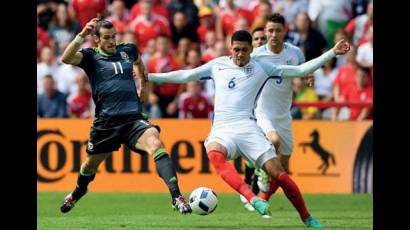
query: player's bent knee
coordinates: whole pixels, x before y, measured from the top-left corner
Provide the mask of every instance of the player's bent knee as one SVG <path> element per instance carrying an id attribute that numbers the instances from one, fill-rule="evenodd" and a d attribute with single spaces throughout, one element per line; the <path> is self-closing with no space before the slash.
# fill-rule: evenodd
<path id="1" fill-rule="evenodd" d="M 275 179 L 282 173 L 285 172 L 285 171 L 281 164 L 279 159 L 277 158 L 273 158 L 275 159 L 271 159 L 265 162 L 264 167 L 265 169 L 272 178 Z"/>
<path id="2" fill-rule="evenodd" d="M 212 151 L 216 151 L 221 152 L 225 154 L 227 154 L 227 149 L 222 145 L 216 142 L 213 142 L 209 143 L 206 147 L 207 154 L 208 153 Z"/>

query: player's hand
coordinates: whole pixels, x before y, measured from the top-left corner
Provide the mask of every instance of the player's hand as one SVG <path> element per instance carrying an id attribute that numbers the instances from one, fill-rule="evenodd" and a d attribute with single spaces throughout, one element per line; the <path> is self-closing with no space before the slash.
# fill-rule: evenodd
<path id="1" fill-rule="evenodd" d="M 343 55 L 347 53 L 350 49 L 350 44 L 346 41 L 343 39 L 336 43 L 337 44 L 333 47 L 333 51 L 334 51 L 336 55 Z"/>
<path id="2" fill-rule="evenodd" d="M 309 87 L 313 87 L 314 83 L 314 76 L 315 75 L 311 74 L 309 75 L 304 78 L 305 80 L 305 84 Z"/>
<path id="3" fill-rule="evenodd" d="M 98 18 L 94 18 L 92 19 L 88 22 L 80 33 L 79 35 L 84 38 L 85 37 L 90 34 L 91 34 L 93 30 L 94 30 L 97 25 L 97 24 L 100 19 L 99 16 Z"/>

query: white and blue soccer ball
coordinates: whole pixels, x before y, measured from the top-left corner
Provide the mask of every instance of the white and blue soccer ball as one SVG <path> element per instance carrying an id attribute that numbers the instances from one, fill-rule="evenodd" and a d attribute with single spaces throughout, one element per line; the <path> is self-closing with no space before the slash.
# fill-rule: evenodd
<path id="1" fill-rule="evenodd" d="M 211 189 L 206 187 L 199 187 L 192 191 L 192 192 L 189 197 L 189 202 L 192 209 L 193 213 L 201 215 L 207 215 L 211 213 L 216 209 L 218 201 L 216 193 Z"/>

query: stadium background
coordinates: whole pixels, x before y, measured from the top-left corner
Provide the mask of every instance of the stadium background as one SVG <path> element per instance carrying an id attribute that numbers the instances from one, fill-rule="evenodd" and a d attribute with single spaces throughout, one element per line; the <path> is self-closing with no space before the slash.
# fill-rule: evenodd
<path id="1" fill-rule="evenodd" d="M 85 22 L 99 14 L 112 21 L 117 28 L 117 42 L 133 42 L 137 45 L 149 72 L 166 72 L 174 70 L 194 68 L 216 57 L 229 54 L 229 37 L 235 29 L 246 29 L 251 32 L 254 28 L 265 25 L 263 16 L 270 12 L 280 12 L 286 17 L 288 33 L 287 41 L 300 47 L 308 60 L 319 55 L 341 38 L 348 39 L 354 46 L 354 56 L 338 58 L 313 74 L 315 78 L 315 86 L 311 89 L 298 80 L 294 80 L 294 102 L 291 109 L 294 120 L 293 129 L 295 149 L 289 165 L 292 175 L 304 193 L 348 194 L 355 193 L 373 193 L 372 113 L 365 117 L 357 117 L 363 108 L 372 109 L 373 60 L 372 9 L 365 0 L 274 0 L 268 1 L 250 0 L 222 1 L 214 0 L 153 0 L 152 10 L 149 1 L 64 0 L 37 0 L 37 83 L 38 105 L 37 134 L 37 191 L 43 192 L 72 190 L 79 168 L 79 163 L 85 156 L 85 144 L 93 116 L 93 105 L 88 81 L 81 69 L 60 62 L 60 57 L 65 47 L 81 29 Z M 202 144 L 210 128 L 214 89 L 210 82 L 184 85 L 165 84 L 160 86 L 151 83 L 148 103 L 144 104 L 144 110 L 154 122 L 162 127 L 162 139 L 177 166 L 183 192 L 188 193 L 195 187 L 206 185 L 220 192 L 233 192 L 213 171 L 204 155 Z M 101 166 L 96 181 L 90 185 L 93 192 L 167 192 L 156 175 L 152 160 L 132 153 L 125 149 L 121 149 Z M 298 144 L 312 140 L 312 134 L 316 129 L 320 135 L 319 144 L 336 158 L 336 165 L 331 164 L 325 174 L 317 168 L 324 162 L 309 146 L 305 152 Z M 357 65 L 370 67 L 370 76 L 366 85 L 356 80 Z M 54 97 L 59 111 L 52 111 L 40 101 L 48 95 L 59 95 Z M 56 87 L 44 86 L 45 75 L 51 75 Z M 94 47 L 95 43 L 90 35 L 81 47 Z M 239 160 L 234 163 L 241 173 L 243 163 Z M 154 15 L 150 24 L 144 19 L 144 15 Z M 234 3 L 235 9 L 228 10 L 230 1 Z M 199 95 L 200 100 L 191 100 Z"/>

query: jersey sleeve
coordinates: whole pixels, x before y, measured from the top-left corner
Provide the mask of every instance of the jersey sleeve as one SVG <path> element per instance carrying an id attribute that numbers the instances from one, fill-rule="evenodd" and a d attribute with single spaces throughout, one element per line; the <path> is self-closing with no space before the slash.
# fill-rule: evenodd
<path id="1" fill-rule="evenodd" d="M 276 65 L 263 60 L 255 58 L 260 65 L 268 77 L 281 77 L 283 74 L 283 70 L 282 70 L 276 67 L 278 66 Z"/>
<path id="2" fill-rule="evenodd" d="M 305 62 L 306 60 L 304 55 L 300 48 L 296 48 L 295 51 L 297 57 L 298 63 L 299 65 Z"/>
<path id="3" fill-rule="evenodd" d="M 131 59 L 135 62 L 138 59 L 139 55 L 139 51 L 136 45 L 132 43 L 125 43 L 127 44 L 123 44 L 128 48 L 129 55 L 133 58 Z"/>
<path id="4" fill-rule="evenodd" d="M 174 71 L 166 73 L 152 73 L 148 74 L 148 78 L 150 82 L 151 81 L 159 83 L 185 83 L 190 81 L 201 80 L 212 78 L 212 67 L 215 63 L 215 59 L 203 65 L 193 69 L 187 70 L 182 70 Z"/>
<path id="5" fill-rule="evenodd" d="M 78 66 L 83 69 L 87 72 L 92 68 L 92 60 L 94 53 L 94 51 L 90 48 L 83 48 L 79 50 L 83 55 L 82 59 Z"/>

